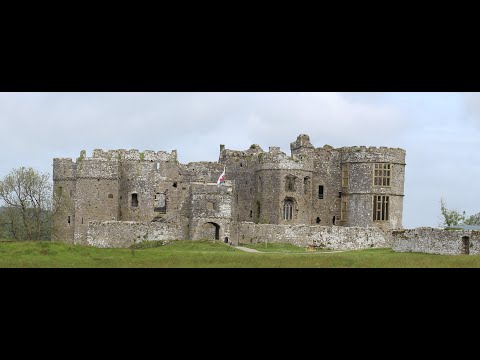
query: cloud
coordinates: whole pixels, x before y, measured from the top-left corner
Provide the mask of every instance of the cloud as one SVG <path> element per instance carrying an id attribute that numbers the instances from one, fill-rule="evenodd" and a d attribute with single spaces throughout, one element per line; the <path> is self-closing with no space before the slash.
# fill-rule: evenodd
<path id="1" fill-rule="evenodd" d="M 227 147 L 240 146 L 245 149 L 253 142 L 267 146 L 272 145 L 286 147 L 301 133 L 308 133 L 319 146 L 326 142 L 339 144 L 383 144 L 383 141 L 376 141 L 391 132 L 401 130 L 401 123 L 395 109 L 382 105 L 372 105 L 349 101 L 341 94 L 329 93 L 106 93 L 1 93 L 0 98 L 0 114 L 2 121 L 3 145 L 15 153 L 32 156 L 30 147 L 34 146 L 36 153 L 49 158 L 65 156 L 76 156 L 82 148 L 89 152 L 95 148 L 131 148 L 159 150 L 183 149 L 186 160 L 199 160 L 198 155 L 216 158 L 219 143 L 225 143 Z"/>
<path id="2" fill-rule="evenodd" d="M 314 145 L 322 147 L 326 143 L 334 146 L 357 145 L 388 145 L 387 137 L 391 138 L 391 134 L 403 131 L 403 124 L 399 115 L 395 108 L 383 104 L 375 105 L 350 101 L 340 93 L 298 93 L 294 94 L 276 93 L 262 96 L 258 99 L 249 117 L 249 134 L 255 141 L 268 142 L 272 145 L 281 145 L 289 144 L 300 132 L 309 134 Z"/>
<path id="3" fill-rule="evenodd" d="M 480 93 L 476 92 L 478 93 L 464 93 L 464 98 L 465 112 L 467 119 L 468 119 L 475 124 L 479 126 L 480 126 Z"/>

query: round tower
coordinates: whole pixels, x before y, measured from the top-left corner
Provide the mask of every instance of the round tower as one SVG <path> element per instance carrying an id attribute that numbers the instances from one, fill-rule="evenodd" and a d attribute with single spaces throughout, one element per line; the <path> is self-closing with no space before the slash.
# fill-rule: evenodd
<path id="1" fill-rule="evenodd" d="M 76 194 L 76 164 L 69 158 L 55 158 L 53 161 L 53 186 L 54 196 L 53 198 L 56 209 L 53 218 L 52 239 L 55 241 L 74 243 L 75 205 L 74 201 Z"/>
<path id="2" fill-rule="evenodd" d="M 257 222 L 261 223 L 278 224 L 310 224 L 310 212 L 312 197 L 312 185 L 313 163 L 305 159 L 301 159 L 296 156 L 289 157 L 285 154 L 277 147 L 270 147 L 269 152 L 263 154 L 258 159 L 256 175 L 257 190 L 256 193 L 256 204 Z"/>
<path id="3" fill-rule="evenodd" d="M 396 148 L 377 147 L 350 147 L 340 149 L 342 154 L 341 159 L 341 206 L 340 215 L 341 225 L 366 227 L 375 226 L 386 230 L 402 228 L 402 220 L 405 172 L 405 150 Z"/>

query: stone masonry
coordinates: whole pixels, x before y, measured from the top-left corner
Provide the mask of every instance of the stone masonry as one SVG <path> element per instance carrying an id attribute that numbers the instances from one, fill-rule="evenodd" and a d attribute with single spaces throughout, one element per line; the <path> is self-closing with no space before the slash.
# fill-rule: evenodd
<path id="1" fill-rule="evenodd" d="M 418 229 L 398 230 L 393 231 L 393 250 L 397 252 L 409 252 L 424 253 L 444 255 L 480 255 L 480 231 L 454 230 L 448 230 L 429 228 L 416 228 Z"/>
<path id="2" fill-rule="evenodd" d="M 255 143 L 247 151 L 228 150 L 221 144 L 218 162 L 178 163 L 176 152 L 125 150 L 104 151 L 95 149 L 89 158 L 83 150 L 78 159 L 54 159 L 53 174 L 55 191 L 61 195 L 62 203 L 54 221 L 54 240 L 103 247 L 126 247 L 141 240 L 192 239 L 215 239 L 240 244 L 254 232 L 258 241 L 258 234 L 264 234 L 266 239 L 272 239 L 271 234 L 278 234 L 280 239 L 299 243 L 320 242 L 329 237 L 331 244 L 351 244 L 336 246 L 342 248 L 365 248 L 385 245 L 390 241 L 380 235 L 402 227 L 405 167 L 405 151 L 397 148 L 355 147 L 334 148 L 329 145 L 315 149 L 307 135 L 300 135 L 291 145 L 291 156 L 286 155 L 277 147 L 270 147 L 268 153 Z M 226 183 L 220 187 L 215 183 L 226 166 Z M 354 233 L 358 235 L 356 246 Z"/>

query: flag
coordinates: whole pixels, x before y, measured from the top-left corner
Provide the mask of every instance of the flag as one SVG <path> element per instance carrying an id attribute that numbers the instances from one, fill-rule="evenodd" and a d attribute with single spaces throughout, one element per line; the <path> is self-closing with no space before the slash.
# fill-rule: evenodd
<path id="1" fill-rule="evenodd" d="M 225 172 L 226 168 L 224 166 L 224 169 L 223 173 L 222 173 L 217 181 L 217 186 L 220 186 L 224 184 L 225 182 Z"/>

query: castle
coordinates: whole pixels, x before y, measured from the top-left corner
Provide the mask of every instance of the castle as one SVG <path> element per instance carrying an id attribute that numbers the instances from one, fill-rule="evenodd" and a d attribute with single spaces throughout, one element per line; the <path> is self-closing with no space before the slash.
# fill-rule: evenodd
<path id="1" fill-rule="evenodd" d="M 61 195 L 62 202 L 54 218 L 54 239 L 79 244 L 85 244 L 102 247 L 125 247 L 142 240 L 193 239 L 214 239 L 231 242 L 235 244 L 261 241 L 265 239 L 281 241 L 327 243 L 334 247 L 360 248 L 383 246 L 385 238 L 382 234 L 402 227 L 406 151 L 397 148 L 357 147 L 334 148 L 329 145 L 315 149 L 307 135 L 301 135 L 290 145 L 291 156 L 286 155 L 277 147 L 270 147 L 268 152 L 255 144 L 245 151 L 228 150 L 221 144 L 218 162 L 202 162 L 179 164 L 175 150 L 170 153 L 132 150 L 93 151 L 93 157 L 87 157 L 84 150 L 77 160 L 61 158 L 54 159 L 53 174 L 55 193 Z M 219 187 L 216 182 L 225 167 L 227 181 Z"/>

